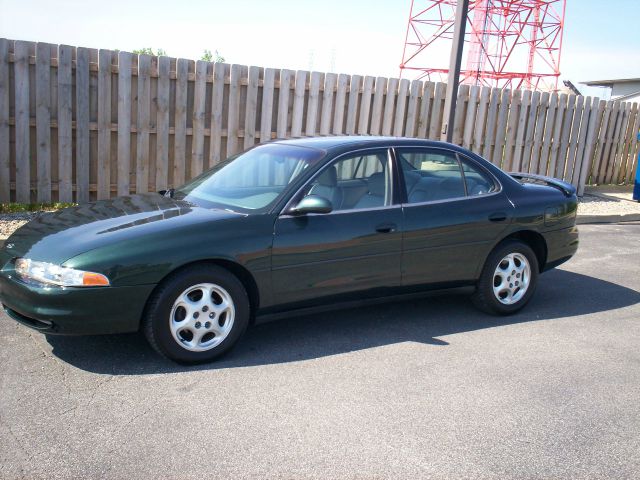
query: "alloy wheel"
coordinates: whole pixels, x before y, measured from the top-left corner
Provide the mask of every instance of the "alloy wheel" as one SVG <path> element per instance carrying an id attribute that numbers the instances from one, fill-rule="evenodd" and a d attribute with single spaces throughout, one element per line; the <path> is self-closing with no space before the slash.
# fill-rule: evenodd
<path id="1" fill-rule="evenodd" d="M 514 304 L 521 300 L 526 293 L 529 287 L 531 276 L 531 268 L 526 256 L 520 253 L 510 253 L 503 258 L 498 264 L 493 275 L 493 291 L 497 300 L 503 304 L 508 305 Z"/>
<path id="2" fill-rule="evenodd" d="M 218 285 L 210 283 L 202 283 L 188 288 L 181 293 L 174 302 L 169 318 L 171 334 L 176 342 L 184 349 L 195 352 L 201 352 L 209 350 L 220 344 L 229 334 L 233 326 L 235 315 L 234 303 L 230 295 L 225 289 Z"/>

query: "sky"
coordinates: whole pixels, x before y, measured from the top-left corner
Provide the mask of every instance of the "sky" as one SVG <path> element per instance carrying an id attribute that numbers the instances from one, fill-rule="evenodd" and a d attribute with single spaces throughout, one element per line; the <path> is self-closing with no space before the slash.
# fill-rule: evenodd
<path id="1" fill-rule="evenodd" d="M 205 49 L 218 50 L 229 63 L 259 66 L 398 77 L 411 0 L 324 0 L 315 2 L 304 0 L 225 0 L 166 1 L 162 0 L 113 0 L 98 2 L 91 0 L 0 0 L 0 37 L 99 48 L 119 49 L 129 51 L 143 47 L 164 48 L 169 56 L 199 59 Z M 567 0 L 560 78 L 570 80 L 586 94 L 606 97 L 606 90 L 578 85 L 583 81 L 615 78 L 640 77 L 640 40 L 638 18 L 639 0 Z"/>

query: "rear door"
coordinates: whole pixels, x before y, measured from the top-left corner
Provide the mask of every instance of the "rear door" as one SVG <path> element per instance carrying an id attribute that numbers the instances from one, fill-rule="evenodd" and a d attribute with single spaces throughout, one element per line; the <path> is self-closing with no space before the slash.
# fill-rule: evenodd
<path id="1" fill-rule="evenodd" d="M 355 292 L 368 291 L 400 285 L 400 268 L 402 237 L 401 229 L 402 217 L 401 205 L 393 202 L 392 171 L 389 149 L 376 149 L 347 154 L 332 162 L 312 180 L 293 200 L 293 205 L 307 193 L 323 196 L 332 202 L 334 209 L 331 213 L 294 216 L 285 212 L 276 220 L 272 256 L 272 280 L 274 299 L 279 305 L 311 301 L 330 296 L 348 296 Z"/>
<path id="2" fill-rule="evenodd" d="M 475 280 L 490 250 L 511 220 L 513 208 L 495 178 L 480 165 L 472 160 L 447 149 L 406 147 L 396 149 L 396 156 L 405 186 L 403 207 L 404 221 L 402 271 L 402 285 L 447 284 Z"/>

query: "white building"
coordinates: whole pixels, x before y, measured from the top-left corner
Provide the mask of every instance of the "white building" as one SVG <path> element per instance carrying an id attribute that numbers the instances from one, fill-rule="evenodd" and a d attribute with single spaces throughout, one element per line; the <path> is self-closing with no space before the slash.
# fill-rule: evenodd
<path id="1" fill-rule="evenodd" d="M 592 87 L 603 87 L 611 89 L 611 100 L 619 100 L 625 102 L 640 102 L 640 78 L 629 78 L 627 79 L 620 79 L 604 80 L 581 82 L 583 84 Z"/>

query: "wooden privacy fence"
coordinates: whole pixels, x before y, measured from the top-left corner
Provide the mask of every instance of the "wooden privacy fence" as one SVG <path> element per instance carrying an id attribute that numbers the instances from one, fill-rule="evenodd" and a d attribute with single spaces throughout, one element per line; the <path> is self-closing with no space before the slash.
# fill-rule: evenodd
<path id="1" fill-rule="evenodd" d="M 438 139 L 441 131 L 445 84 L 392 78 L 259 68 L 58 45 L 0 39 L 0 202 L 80 202 L 136 192 L 155 191 L 180 184 L 232 154 L 257 143 L 276 138 L 322 135 L 389 135 Z M 580 96 L 523 90 L 510 91 L 463 85 L 459 89 L 453 141 L 476 152 L 505 169 L 552 175 L 574 183 L 581 194 L 586 183 L 630 183 L 634 174 L 640 116 L 638 105 Z"/>

